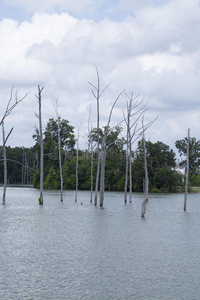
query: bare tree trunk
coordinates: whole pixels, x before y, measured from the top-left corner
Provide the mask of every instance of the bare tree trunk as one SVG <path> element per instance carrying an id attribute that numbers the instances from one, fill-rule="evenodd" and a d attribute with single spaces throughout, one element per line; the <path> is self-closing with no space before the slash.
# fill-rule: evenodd
<path id="1" fill-rule="evenodd" d="M 190 135 L 190 129 L 188 129 L 188 135 L 187 150 L 187 160 L 186 175 L 185 186 L 185 190 L 184 205 L 184 211 L 186 211 L 187 196 L 188 188 L 188 182 L 189 166 L 189 151 Z"/>
<path id="2" fill-rule="evenodd" d="M 100 207 L 103 207 L 104 196 L 105 178 L 105 172 L 106 154 L 106 149 L 107 143 L 106 145 L 107 137 L 109 132 L 109 128 L 112 114 L 114 107 L 116 103 L 124 91 L 122 91 L 115 100 L 110 111 L 109 118 L 108 117 L 108 122 L 104 130 L 103 141 L 102 140 L 101 158 L 101 173 L 100 190 Z"/>
<path id="3" fill-rule="evenodd" d="M 129 137 L 128 128 L 129 128 L 127 125 L 127 131 L 126 146 L 126 163 L 125 176 L 125 180 L 124 195 L 124 202 L 126 205 L 127 201 L 127 196 L 128 180 L 128 173 L 129 167 L 128 169 L 129 161 Z"/>
<path id="4" fill-rule="evenodd" d="M 121 95 L 124 91 L 122 91 L 119 95 L 114 102 L 110 111 L 110 112 L 107 125 L 104 130 L 103 141 L 102 140 L 101 158 L 101 173 L 100 190 L 100 207 L 103 207 L 104 195 L 105 177 L 105 172 L 106 154 L 106 143 L 109 130 L 110 123 L 113 110 L 116 103 Z"/>
<path id="5" fill-rule="evenodd" d="M 56 115 L 57 119 L 58 131 L 58 145 L 59 159 L 59 163 L 60 179 L 60 188 L 61 190 L 60 189 L 61 195 L 61 202 L 63 202 L 63 180 L 62 163 L 61 146 L 60 128 L 59 120 L 58 109 L 58 100 L 56 100 Z"/>
<path id="6" fill-rule="evenodd" d="M 79 146 L 79 137 L 78 135 L 77 144 L 76 159 L 76 187 L 75 198 L 75 202 L 77 202 L 77 198 L 78 188 L 78 160 Z M 79 136 L 79 133 L 78 134 Z"/>
<path id="7" fill-rule="evenodd" d="M 39 204 L 42 205 L 43 205 L 43 171 L 44 167 L 43 154 L 43 137 L 42 122 L 42 118 L 41 103 L 42 99 L 41 94 L 43 90 L 43 86 L 41 89 L 39 85 L 38 86 L 38 95 L 36 95 L 37 99 L 38 99 L 39 107 L 39 112 L 38 116 L 36 113 L 36 115 L 39 120 L 39 126 L 40 144 L 40 191 Z"/>
<path id="8" fill-rule="evenodd" d="M 98 71 L 97 72 L 98 81 L 97 94 L 96 98 L 97 102 L 97 140 L 98 138 L 97 143 L 97 157 L 98 161 L 97 166 L 96 183 L 95 188 L 95 192 L 94 205 L 97 206 L 98 189 L 99 183 L 100 164 L 100 157 L 99 140 L 99 99 L 100 87 L 100 83 Z"/>
<path id="9" fill-rule="evenodd" d="M 90 130 L 90 121 L 91 111 L 91 107 L 90 109 L 88 123 L 88 158 L 90 161 L 90 175 L 91 177 L 90 184 L 91 182 L 90 187 L 90 203 L 92 203 L 93 195 L 93 146 L 91 134 L 92 129 L 92 125 Z"/>
<path id="10" fill-rule="evenodd" d="M 144 134 L 144 124 L 143 126 L 143 142 L 144 158 L 144 164 L 145 176 L 145 180 L 144 195 L 144 199 L 142 203 L 142 206 L 141 217 L 144 217 L 145 216 L 146 208 L 146 204 L 148 200 L 148 176 L 147 163 L 146 150 L 146 146 Z"/>
<path id="11" fill-rule="evenodd" d="M 11 129 L 7 137 L 5 137 L 5 133 L 4 124 L 6 117 L 10 115 L 13 110 L 28 94 L 28 93 L 23 97 L 20 99 L 19 100 L 17 96 L 17 92 L 16 90 L 15 96 L 15 100 L 14 104 L 12 104 L 13 96 L 13 87 L 11 90 L 10 99 L 8 100 L 5 112 L 0 122 L 0 126 L 2 126 L 3 143 L 2 150 L 3 148 L 4 162 L 4 182 L 3 197 L 2 201 L 4 205 L 5 204 L 6 196 L 7 178 L 7 167 L 6 148 L 6 143 L 11 133 L 12 133 L 13 127 Z"/>
<path id="12" fill-rule="evenodd" d="M 124 202 L 126 205 L 127 201 L 127 197 L 128 177 L 128 172 L 129 174 L 129 203 L 132 203 L 132 150 L 133 138 L 137 132 L 136 127 L 137 129 L 137 122 L 141 115 L 141 112 L 140 112 L 143 108 L 142 109 L 138 109 L 136 112 L 132 112 L 133 110 L 139 106 L 142 102 L 141 100 L 138 104 L 137 100 L 133 105 L 133 101 L 137 99 L 137 95 L 134 99 L 132 91 L 129 97 L 126 93 L 126 102 L 127 112 L 126 117 L 124 113 L 124 120 L 126 124 L 127 130 L 127 134 L 126 141 L 127 145 L 126 154 L 126 164 L 125 177 Z M 138 115 L 132 125 L 131 123 L 131 117 L 135 115 Z"/>
<path id="13" fill-rule="evenodd" d="M 3 148 L 4 164 L 4 181 L 3 196 L 2 203 L 5 204 L 6 196 L 7 179 L 7 162 L 6 155 L 5 136 L 4 122 L 2 122 L 2 128 L 3 144 L 4 145 Z"/>
<path id="14" fill-rule="evenodd" d="M 92 203 L 93 193 L 93 148 L 91 148 L 91 182 L 90 197 L 90 203 Z"/>
<path id="15" fill-rule="evenodd" d="M 129 139 L 129 203 L 132 203 L 132 143 L 130 141 L 130 137 Z"/>
<path id="16" fill-rule="evenodd" d="M 96 179 L 95 194 L 94 205 L 97 206 L 97 200 L 98 190 L 99 180 L 100 166 L 101 160 L 105 165 L 104 159 L 101 158 L 102 154 L 102 150 L 100 154 L 99 143 L 99 102 L 100 98 L 103 93 L 107 88 L 110 85 L 108 85 L 103 89 L 101 93 L 100 92 L 100 82 L 98 70 L 96 67 L 97 77 L 97 87 L 90 83 L 91 86 L 95 89 L 96 93 L 93 91 L 92 90 L 93 95 L 97 101 L 97 153 L 98 159 L 97 170 Z M 124 91 L 122 91 L 116 99 L 111 109 L 107 125 L 107 127 L 106 131 L 108 130 L 111 119 L 112 112 L 115 105 L 117 101 L 121 95 Z M 104 190 L 104 185 L 105 178 L 102 179 L 101 182 L 103 185 L 100 185 L 100 190 L 102 191 L 103 188 L 103 192 Z M 105 171 L 102 171 L 101 175 L 105 177 Z M 102 206 L 103 205 L 102 198 L 100 201 L 100 205 Z M 104 191 L 103 193 L 101 191 L 101 195 L 104 197 Z M 106 137 L 105 139 L 105 144 L 106 142 Z M 101 167 L 104 167 L 102 164 Z"/>
<path id="17" fill-rule="evenodd" d="M 90 85 L 94 88 L 95 92 L 92 89 L 92 93 L 94 97 L 97 101 L 97 140 L 97 160 L 98 158 L 97 167 L 96 179 L 95 192 L 94 205 L 97 206 L 98 190 L 99 186 L 99 182 L 100 164 L 101 159 L 100 157 L 99 140 L 99 121 L 100 117 L 99 108 L 99 103 L 101 95 L 102 95 L 107 88 L 109 86 L 107 86 L 103 89 L 101 93 L 100 92 L 100 82 L 99 73 L 97 68 L 96 66 L 97 80 L 97 87 L 92 84 L 89 82 Z"/>
<path id="18" fill-rule="evenodd" d="M 57 117 L 58 127 L 58 139 L 59 155 L 59 165 L 60 175 L 61 191 L 61 202 L 63 202 L 63 178 L 62 167 L 62 163 L 61 150 L 61 146 L 60 133 L 60 129 L 59 120 Z"/>
<path id="19" fill-rule="evenodd" d="M 105 169 L 106 153 L 106 142 L 107 134 L 107 130 L 105 127 L 104 131 L 104 135 L 102 144 L 101 157 L 101 168 L 100 185 L 100 207 L 103 207 L 104 197 L 104 193 L 105 177 Z"/>

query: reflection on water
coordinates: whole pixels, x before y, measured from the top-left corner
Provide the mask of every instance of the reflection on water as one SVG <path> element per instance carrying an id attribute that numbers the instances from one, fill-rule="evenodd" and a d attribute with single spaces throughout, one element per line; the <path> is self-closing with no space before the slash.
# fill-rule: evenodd
<path id="1" fill-rule="evenodd" d="M 38 203 L 39 190 L 24 188 L 9 188 L 7 192 L 7 205 L 0 205 L 0 299 L 5 300 L 54 300 L 93 299 L 98 300 L 137 299 L 200 299 L 200 274 L 199 267 L 200 259 L 199 255 L 200 243 L 199 235 L 200 221 L 200 194 L 188 195 L 187 212 L 182 211 L 184 198 L 182 194 L 174 195 L 151 195 L 149 200 L 145 219 L 140 218 L 141 205 L 143 198 L 141 194 L 134 194 L 132 204 L 123 205 L 123 193 L 105 193 L 104 209 L 96 208 L 90 202 L 90 192 L 78 192 L 78 203 L 74 202 L 75 192 L 65 191 L 63 204 L 60 200 L 59 192 L 50 191 L 44 192 L 44 204 L 42 208 Z"/>

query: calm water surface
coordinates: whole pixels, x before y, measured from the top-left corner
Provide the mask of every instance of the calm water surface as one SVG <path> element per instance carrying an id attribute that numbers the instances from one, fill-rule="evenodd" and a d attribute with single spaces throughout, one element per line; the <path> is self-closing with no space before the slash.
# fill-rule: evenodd
<path id="1" fill-rule="evenodd" d="M 183 211 L 184 194 L 175 195 L 171 194 L 151 195 L 149 200 L 145 219 L 141 219 L 140 215 L 142 199 L 142 194 L 134 194 L 132 204 L 123 205 L 123 193 L 105 193 L 104 209 L 97 208 L 89 203 L 89 192 L 78 192 L 78 203 L 74 202 L 74 192 L 68 191 L 64 192 L 64 202 L 60 203 L 59 192 L 49 191 L 44 192 L 44 204 L 41 208 L 38 203 L 39 191 L 31 188 L 7 188 L 7 205 L 0 205 L 0 300 L 7 300 L 66 300 L 83 299 L 87 300 L 150 299 L 177 299 L 196 300 L 200 299 L 200 240 L 199 236 L 200 224 L 200 194 L 188 195 L 187 212 Z"/>

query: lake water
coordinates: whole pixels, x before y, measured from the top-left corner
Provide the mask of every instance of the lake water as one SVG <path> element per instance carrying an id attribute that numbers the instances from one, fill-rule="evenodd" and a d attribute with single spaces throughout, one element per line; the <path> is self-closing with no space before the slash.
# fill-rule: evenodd
<path id="1" fill-rule="evenodd" d="M 123 193 L 105 193 L 104 209 L 96 207 L 89 202 L 89 192 L 78 192 L 78 203 L 74 202 L 75 195 L 74 191 L 64 191 L 64 203 L 60 202 L 59 191 L 44 191 L 44 204 L 41 208 L 38 203 L 39 191 L 31 188 L 7 188 L 6 206 L 0 205 L 0 300 L 7 300 L 74 300 L 83 299 L 87 300 L 156 299 L 175 299 L 200 300 L 200 194 L 194 194 L 188 195 L 187 212 L 183 211 L 184 194 L 158 194 L 150 195 L 145 218 L 140 217 L 143 194 L 133 194 L 133 200 L 132 204 L 123 205 Z"/>

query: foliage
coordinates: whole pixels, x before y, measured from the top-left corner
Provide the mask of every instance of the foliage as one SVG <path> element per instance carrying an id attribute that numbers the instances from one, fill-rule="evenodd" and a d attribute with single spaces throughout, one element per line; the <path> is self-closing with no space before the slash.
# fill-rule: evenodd
<path id="1" fill-rule="evenodd" d="M 49 134 L 47 133 L 50 133 L 52 140 L 56 142 L 57 145 L 58 143 L 58 122 L 59 122 L 61 146 L 62 148 L 67 147 L 67 149 L 73 149 L 75 144 L 74 127 L 70 125 L 68 120 L 62 119 L 62 121 L 60 117 L 59 116 L 58 120 L 54 120 L 53 118 L 49 119 L 49 120 L 46 127 L 45 136 Z"/>
<path id="2" fill-rule="evenodd" d="M 189 177 L 194 174 L 197 175 L 199 174 L 200 160 L 200 141 L 197 141 L 195 137 L 191 138 L 190 137 L 189 146 Z M 188 139 L 186 136 L 185 138 L 181 140 L 177 140 L 175 143 L 176 148 L 177 148 L 180 155 L 181 156 L 187 156 L 187 147 Z M 180 166 L 182 166 L 186 167 L 186 159 L 181 162 L 180 161 Z"/>
<path id="3" fill-rule="evenodd" d="M 175 158 L 175 154 L 171 148 L 167 145 L 159 141 L 155 143 L 148 141 L 146 143 L 147 159 L 148 171 L 149 183 L 149 187 L 150 191 L 154 191 L 158 190 L 164 192 L 175 192 L 178 186 L 182 184 L 181 178 L 179 174 L 173 169 L 176 164 Z M 144 151 L 142 145 L 142 141 L 138 141 L 138 148 L 136 153 L 134 157 L 133 168 L 133 173 L 134 191 L 143 191 L 144 166 Z"/>
<path id="4" fill-rule="evenodd" d="M 31 184 L 33 178 L 35 174 L 37 164 L 36 162 L 36 158 L 34 148 L 29 148 L 19 147 L 11 148 L 9 145 L 7 148 L 6 146 L 7 156 L 8 180 L 8 183 L 13 184 L 20 184 L 18 183 L 27 184 Z M 0 160 L 0 182 L 3 183 L 3 160 Z"/>
<path id="5" fill-rule="evenodd" d="M 175 153 L 168 146 L 161 142 L 153 143 L 149 141 L 146 142 L 149 185 L 150 192 L 175 192 L 181 190 L 183 183 L 181 176 L 174 170 L 176 164 L 175 157 Z M 18 147 L 12 148 L 7 146 L 8 170 L 8 177 L 9 183 L 15 184 L 20 183 L 27 184 L 25 183 L 33 184 L 34 187 L 39 188 L 40 181 L 39 166 L 40 163 L 37 130 L 36 130 L 34 138 L 36 142 L 34 146 L 30 148 Z M 118 191 L 124 191 L 126 156 L 126 152 L 124 149 L 124 140 L 120 137 L 121 131 L 121 127 L 117 127 L 113 129 L 109 129 L 107 140 L 105 173 L 105 190 Z M 58 131 L 57 121 L 50 119 L 46 127 L 44 134 L 44 189 L 60 189 L 60 176 L 59 171 L 57 129 Z M 64 189 L 76 189 L 76 153 L 74 149 L 75 136 L 73 132 L 74 128 L 70 125 L 68 121 L 59 119 L 59 123 L 61 127 L 61 131 L 62 147 L 61 151 L 62 157 L 62 165 Z M 144 168 L 144 157 L 142 141 L 139 141 L 136 151 L 132 154 L 133 160 L 132 164 L 133 186 L 133 191 L 143 192 Z M 91 178 L 91 154 L 89 150 L 79 150 L 78 169 L 79 190 L 89 190 Z M 200 174 L 195 173 L 190 175 L 190 185 L 200 186 Z M 95 178 L 96 174 L 97 158 L 97 149 L 93 148 L 93 177 Z M 97 131 L 93 128 L 91 135 L 94 147 L 97 140 Z M 3 161 L 0 161 L 0 182 L 3 183 Z M 102 143 L 103 133 L 103 129 L 100 127 L 100 140 Z M 195 144 L 193 140 L 196 149 L 193 154 L 199 151 L 198 147 L 199 143 Z M 176 143 L 180 147 L 183 143 Z M 184 151 L 184 147 L 179 151 Z M 95 182 L 92 183 L 94 188 Z"/>

